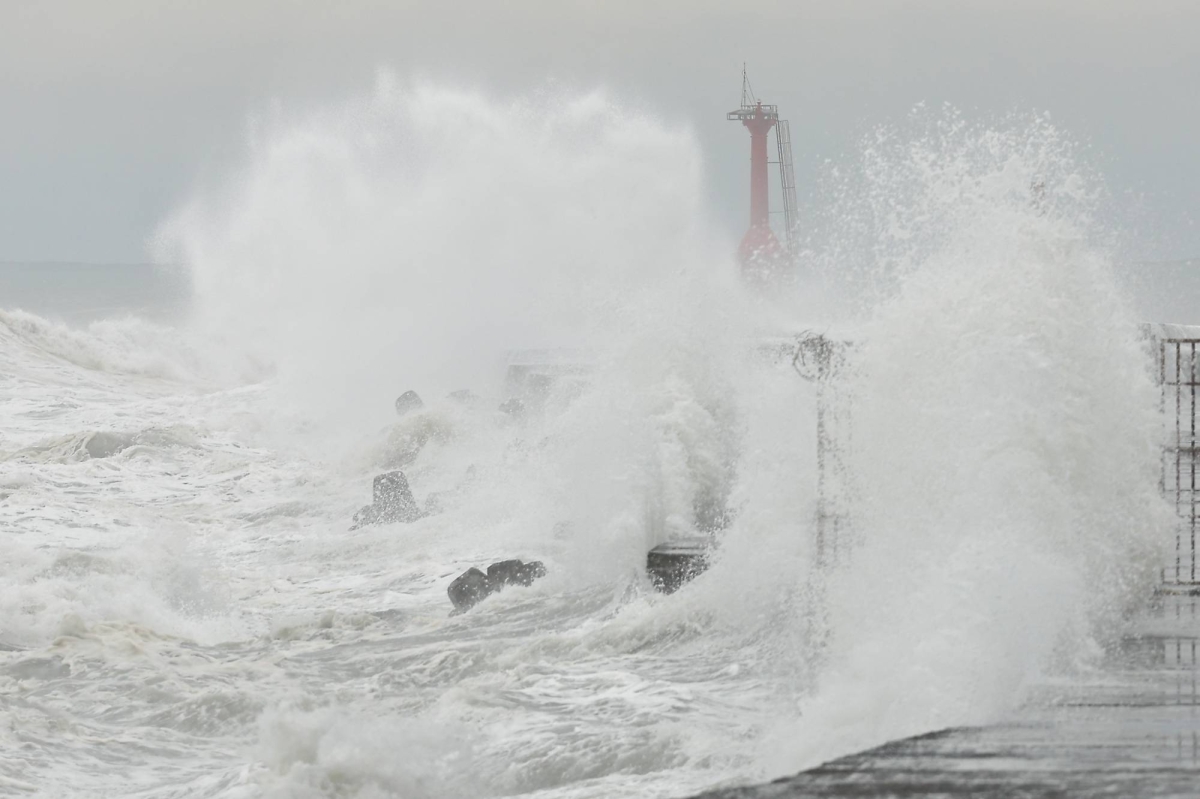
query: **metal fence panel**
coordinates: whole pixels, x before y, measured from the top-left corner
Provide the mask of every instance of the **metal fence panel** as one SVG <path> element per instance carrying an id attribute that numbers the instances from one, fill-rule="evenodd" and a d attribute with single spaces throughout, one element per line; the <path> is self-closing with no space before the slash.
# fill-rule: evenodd
<path id="1" fill-rule="evenodd" d="M 1199 589 L 1197 564 L 1197 474 L 1200 452 L 1197 437 L 1197 391 L 1200 375 L 1197 359 L 1200 348 L 1200 338 L 1160 338 L 1158 347 L 1159 373 L 1164 430 L 1161 487 L 1164 495 L 1174 506 L 1178 519 L 1174 535 L 1173 560 L 1163 570 L 1164 587 L 1178 589 Z"/>

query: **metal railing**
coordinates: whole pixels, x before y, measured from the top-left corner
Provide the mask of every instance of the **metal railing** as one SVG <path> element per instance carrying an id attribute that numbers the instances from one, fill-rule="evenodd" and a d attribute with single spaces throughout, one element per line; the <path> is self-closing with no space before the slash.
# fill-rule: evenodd
<path id="1" fill-rule="evenodd" d="M 1162 590 L 1167 593 L 1200 595 L 1200 552 L 1197 547 L 1200 518 L 1200 327 L 1173 325 L 1143 325 L 1148 351 L 1156 355 L 1163 431 L 1160 490 L 1174 508 L 1177 517 L 1168 563 L 1161 568 Z M 840 395 L 837 377 L 842 370 L 852 345 L 809 332 L 795 337 L 792 365 L 800 375 L 816 384 L 817 470 L 816 557 L 820 563 L 836 559 L 841 539 L 849 532 L 846 448 L 849 444 L 851 424 L 845 396 Z"/>
<path id="2" fill-rule="evenodd" d="M 1158 369 L 1164 430 L 1162 456 L 1161 491 L 1174 507 L 1178 520 L 1174 534 L 1173 561 L 1162 569 L 1164 589 L 1200 592 L 1197 550 L 1197 513 L 1198 509 L 1197 474 L 1200 458 L 1197 434 L 1197 388 L 1200 384 L 1197 359 L 1200 336 L 1184 338 L 1158 338 Z"/>

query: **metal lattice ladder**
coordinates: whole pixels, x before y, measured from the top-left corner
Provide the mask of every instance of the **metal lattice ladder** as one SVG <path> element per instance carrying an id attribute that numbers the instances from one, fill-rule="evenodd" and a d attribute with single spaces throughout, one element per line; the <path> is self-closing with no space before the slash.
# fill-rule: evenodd
<path id="1" fill-rule="evenodd" d="M 789 256 L 794 259 L 798 255 L 799 239 L 797 228 L 798 220 L 797 199 L 789 121 L 780 119 L 775 127 L 780 172 L 782 200 L 785 226 L 786 246 Z"/>

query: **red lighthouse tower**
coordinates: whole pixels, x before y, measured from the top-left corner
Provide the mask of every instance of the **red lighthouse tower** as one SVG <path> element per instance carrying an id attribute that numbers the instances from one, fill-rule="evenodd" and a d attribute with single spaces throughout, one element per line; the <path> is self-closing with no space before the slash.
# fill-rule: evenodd
<path id="1" fill-rule="evenodd" d="M 796 211 L 795 184 L 788 122 L 779 118 L 777 106 L 764 104 L 755 98 L 744 70 L 741 108 L 727 114 L 727 119 L 741 121 L 751 135 L 750 225 L 740 244 L 738 252 L 745 276 L 757 279 L 762 278 L 795 256 L 796 240 L 794 228 Z M 768 134 L 774 128 L 776 132 L 785 220 L 784 225 L 787 247 L 781 246 L 770 225 L 768 168 Z"/>

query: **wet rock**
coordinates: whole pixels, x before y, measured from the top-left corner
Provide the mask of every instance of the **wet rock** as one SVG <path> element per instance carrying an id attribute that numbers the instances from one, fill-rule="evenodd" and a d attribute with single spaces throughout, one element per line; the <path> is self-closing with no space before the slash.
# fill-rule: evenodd
<path id="1" fill-rule="evenodd" d="M 387 453 L 382 465 L 386 467 L 402 467 L 410 465 L 417 458 L 424 447 L 433 436 L 425 424 L 420 426 L 396 431 L 391 434 L 387 443 Z"/>
<path id="2" fill-rule="evenodd" d="M 647 572 L 655 588 L 664 593 L 670 594 L 708 568 L 710 560 L 711 542 L 708 538 L 698 538 L 673 541 L 655 547 L 647 554 Z"/>
<path id="3" fill-rule="evenodd" d="M 545 576 L 546 572 L 544 565 L 539 561 L 525 563 L 519 560 L 513 559 L 491 564 L 486 571 L 489 581 L 501 585 L 517 585 L 528 586 L 532 584 L 535 579 Z"/>
<path id="4" fill-rule="evenodd" d="M 498 408 L 501 412 L 513 417 L 519 417 L 523 415 L 525 411 L 525 407 L 524 402 L 520 399 L 515 397 L 504 401 L 500 404 Z"/>
<path id="5" fill-rule="evenodd" d="M 461 612 L 469 609 L 492 593 L 497 589 L 489 580 L 487 576 L 477 568 L 472 567 L 454 580 L 448 588 L 448 595 L 456 611 Z"/>
<path id="6" fill-rule="evenodd" d="M 474 392 L 469 389 L 459 389 L 448 394 L 448 399 L 465 404 L 475 404 L 480 398 Z"/>
<path id="7" fill-rule="evenodd" d="M 375 476 L 373 484 L 373 502 L 355 514 L 352 530 L 367 525 L 397 522 L 411 522 L 420 518 L 423 514 L 412 493 L 405 475 L 400 471 L 393 471 Z"/>
<path id="8" fill-rule="evenodd" d="M 404 415 L 414 410 L 422 408 L 424 404 L 421 398 L 415 391 L 410 390 L 405 392 L 396 399 L 395 404 L 395 408 L 398 415 Z"/>
<path id="9" fill-rule="evenodd" d="M 433 412 L 414 413 L 395 423 L 387 432 L 387 439 L 380 449 L 377 458 L 377 464 L 387 469 L 402 469 L 414 462 L 426 446 L 432 442 L 444 443 L 452 439 L 454 429 L 444 416 Z"/>
<path id="10" fill-rule="evenodd" d="M 509 585 L 529 586 L 537 579 L 545 576 L 547 570 L 540 561 L 525 562 L 515 559 L 492 563 L 485 573 L 473 567 L 454 580 L 448 588 L 448 593 L 456 613 L 464 612 L 485 598 Z"/>
<path id="11" fill-rule="evenodd" d="M 383 508 L 384 512 L 397 515 L 410 515 L 416 512 L 416 503 L 404 473 L 400 471 L 393 471 L 375 476 L 373 483 L 373 503 Z"/>
<path id="12" fill-rule="evenodd" d="M 366 505 L 354 514 L 353 521 L 350 530 L 356 530 L 363 527 L 382 523 L 379 512 L 374 505 Z"/>

